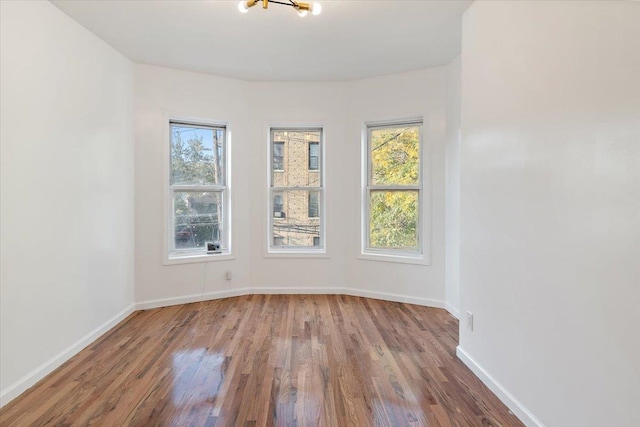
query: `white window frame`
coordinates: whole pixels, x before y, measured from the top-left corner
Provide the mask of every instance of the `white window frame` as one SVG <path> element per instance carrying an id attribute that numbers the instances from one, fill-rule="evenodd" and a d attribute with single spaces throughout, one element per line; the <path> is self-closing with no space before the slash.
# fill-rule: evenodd
<path id="1" fill-rule="evenodd" d="M 273 125 L 268 127 L 267 138 L 267 210 L 268 216 L 266 238 L 266 248 L 265 257 L 289 257 L 293 258 L 316 257 L 327 257 L 326 228 L 326 213 L 325 162 L 325 128 L 321 125 Z M 273 201 L 275 192 L 297 191 L 318 191 L 320 199 L 318 206 L 319 213 L 318 217 L 320 226 L 320 246 L 316 247 L 282 246 L 275 246 L 273 231 L 274 218 L 273 214 L 274 210 Z M 273 152 L 273 135 L 274 131 L 302 132 L 317 131 L 321 134 L 318 141 L 318 169 L 310 171 L 319 173 L 319 187 L 300 186 L 278 187 L 273 187 L 273 164 L 272 160 Z M 305 169 L 309 173 L 307 160 Z"/>
<path id="2" fill-rule="evenodd" d="M 428 250 L 426 231 L 427 227 L 427 209 L 429 197 L 426 184 L 426 170 L 425 166 L 426 148 L 424 134 L 425 122 L 422 116 L 405 119 L 365 122 L 363 126 L 362 139 L 362 185 L 361 218 L 361 249 L 359 259 L 429 265 L 430 261 Z M 420 126 L 419 139 L 419 176 L 418 183 L 414 185 L 372 185 L 372 163 L 370 147 L 371 141 L 371 134 L 373 130 L 395 127 L 401 126 Z M 370 245 L 370 204 L 372 191 L 418 191 L 418 224 L 416 228 L 417 238 L 417 250 L 386 248 L 375 248 Z"/>
<path id="3" fill-rule="evenodd" d="M 231 205 L 231 154 L 230 149 L 231 133 L 229 124 L 224 122 L 173 116 L 167 116 L 165 121 L 166 125 L 165 151 L 165 212 L 164 253 L 163 264 L 167 265 L 200 262 L 218 261 L 235 259 L 232 252 Z M 171 161 L 171 128 L 174 124 L 187 127 L 218 129 L 224 129 L 223 151 L 224 185 L 171 185 L 171 178 L 172 168 Z M 175 242 L 174 193 L 181 191 L 210 192 L 219 192 L 222 196 L 222 212 L 221 249 L 220 253 L 208 254 L 206 248 L 188 249 L 175 249 Z"/>

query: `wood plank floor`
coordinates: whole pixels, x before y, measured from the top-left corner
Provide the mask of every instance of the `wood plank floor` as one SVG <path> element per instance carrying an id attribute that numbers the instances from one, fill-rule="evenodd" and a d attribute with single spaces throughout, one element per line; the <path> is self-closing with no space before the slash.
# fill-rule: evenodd
<path id="1" fill-rule="evenodd" d="M 458 334 L 458 322 L 444 310 L 349 296 L 306 295 L 251 295 L 137 312 L 78 354 L 21 396 L 0 410 L 0 426 L 60 425 L 147 426 L 373 426 L 522 426 L 520 422 L 455 356 Z"/>

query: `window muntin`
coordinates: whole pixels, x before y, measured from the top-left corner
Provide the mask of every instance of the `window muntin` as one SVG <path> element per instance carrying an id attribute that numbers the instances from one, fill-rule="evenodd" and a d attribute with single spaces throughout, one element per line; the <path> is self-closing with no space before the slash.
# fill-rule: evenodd
<path id="1" fill-rule="evenodd" d="M 324 251 L 322 200 L 323 189 L 322 180 L 322 129 L 314 128 L 272 128 L 270 134 L 271 157 L 270 166 L 270 209 L 269 236 L 269 252 Z M 276 150 L 282 154 L 282 164 L 276 162 Z"/>
<path id="2" fill-rule="evenodd" d="M 171 206 L 168 245 L 169 258 L 206 254 L 206 243 L 211 242 L 219 244 L 223 253 L 229 252 L 226 211 L 228 196 L 226 158 L 226 127 L 176 122 L 170 121 L 170 165 L 169 198 Z"/>
<path id="3" fill-rule="evenodd" d="M 367 126 L 367 178 L 365 192 L 364 252 L 413 256 L 422 254 L 422 244 L 420 236 L 421 224 L 422 174 L 421 156 L 422 144 L 422 121 L 416 121 Z"/>

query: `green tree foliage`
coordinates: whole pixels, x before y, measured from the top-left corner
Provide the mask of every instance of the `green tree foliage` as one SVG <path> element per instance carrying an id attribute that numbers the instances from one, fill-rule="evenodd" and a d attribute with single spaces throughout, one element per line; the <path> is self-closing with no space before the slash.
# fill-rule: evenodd
<path id="1" fill-rule="evenodd" d="M 417 185 L 420 178 L 419 145 L 419 129 L 416 125 L 411 127 L 377 129 L 372 131 L 370 148 L 372 171 L 371 181 L 373 185 Z M 417 240 L 418 208 L 418 192 L 414 190 L 389 190 L 385 191 L 372 191 L 370 203 L 370 243 L 372 247 L 393 248 L 416 248 L 418 244 Z"/>
<path id="2" fill-rule="evenodd" d="M 213 184 L 218 183 L 216 169 L 217 163 L 214 159 L 213 149 L 205 147 L 202 135 L 194 132 L 189 132 L 190 137 L 184 141 L 181 134 L 183 128 L 174 128 L 172 136 L 172 178 L 173 184 Z"/>

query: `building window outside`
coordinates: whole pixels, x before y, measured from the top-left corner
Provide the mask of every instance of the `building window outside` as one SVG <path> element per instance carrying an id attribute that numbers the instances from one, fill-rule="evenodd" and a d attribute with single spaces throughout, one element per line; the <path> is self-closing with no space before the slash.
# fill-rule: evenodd
<path id="1" fill-rule="evenodd" d="M 410 121 L 367 126 L 367 176 L 365 189 L 364 216 L 365 220 L 363 232 L 364 253 L 414 257 L 422 255 L 421 222 L 421 202 L 423 197 L 421 153 L 422 149 L 422 121 Z"/>
<path id="2" fill-rule="evenodd" d="M 170 259 L 207 253 L 206 243 L 212 243 L 219 245 L 221 253 L 229 253 L 229 233 L 226 209 L 228 198 L 226 152 L 226 127 L 170 121 L 170 179 L 169 183 L 170 207 L 168 249 Z"/>
<path id="3" fill-rule="evenodd" d="M 271 150 L 269 196 L 271 213 L 269 227 L 269 252 L 324 252 L 322 199 L 324 194 L 322 171 L 322 128 L 271 128 L 270 141 Z"/>
<path id="4" fill-rule="evenodd" d="M 283 202 L 283 198 L 282 194 L 276 193 L 274 194 L 273 211 L 273 217 L 276 218 L 284 218 L 285 216 Z"/>
<path id="5" fill-rule="evenodd" d="M 315 192 L 309 192 L 308 205 L 308 217 L 311 218 L 315 218 L 319 217 L 319 193 Z"/>
<path id="6" fill-rule="evenodd" d="M 319 143 L 317 142 L 310 142 L 309 145 L 309 157 L 308 166 L 309 170 L 318 170 L 319 166 Z"/>
<path id="7" fill-rule="evenodd" d="M 277 142 L 277 141 L 273 143 L 273 170 L 280 171 L 284 170 L 284 142 Z"/>

